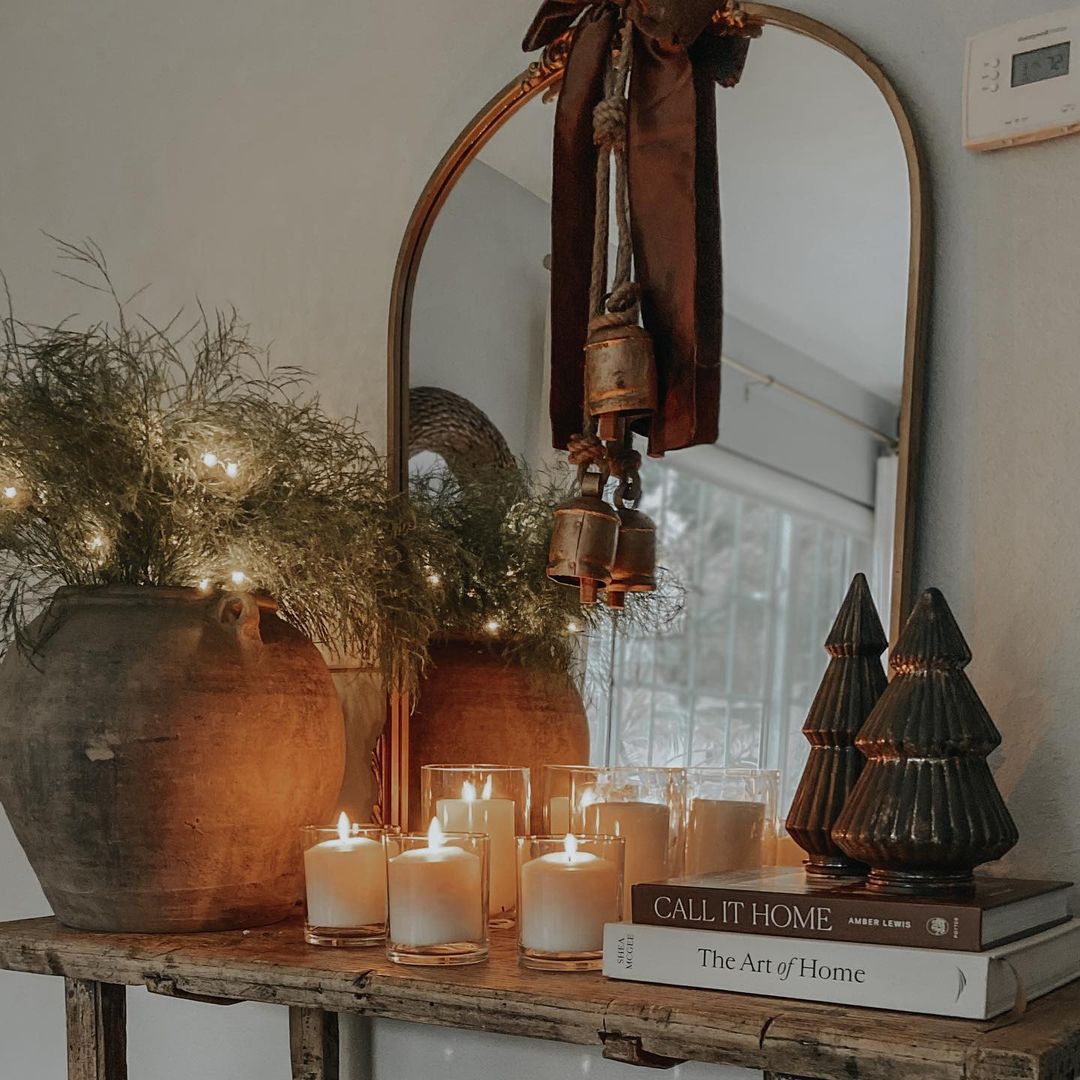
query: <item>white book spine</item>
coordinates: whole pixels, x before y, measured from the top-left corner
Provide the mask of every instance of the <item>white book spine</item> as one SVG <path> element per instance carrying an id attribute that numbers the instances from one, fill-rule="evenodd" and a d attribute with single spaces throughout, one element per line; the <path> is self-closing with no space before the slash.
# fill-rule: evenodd
<path id="1" fill-rule="evenodd" d="M 983 1019 L 1009 1009 L 1016 995 L 1016 977 L 1010 965 L 995 959 L 995 953 L 968 953 L 680 929 L 624 923 L 606 925 L 602 973 L 612 978 L 967 1018 Z"/>

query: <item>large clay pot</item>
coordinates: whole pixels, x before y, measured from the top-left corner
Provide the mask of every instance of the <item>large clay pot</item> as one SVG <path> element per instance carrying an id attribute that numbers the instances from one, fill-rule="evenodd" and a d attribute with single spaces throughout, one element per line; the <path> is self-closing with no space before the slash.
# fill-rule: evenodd
<path id="1" fill-rule="evenodd" d="M 325 663 L 307 638 L 276 616 L 274 603 L 245 594 L 205 597 L 191 589 L 111 587 L 98 589 L 62 588 L 32 629 L 40 644 L 30 658 L 11 648 L 0 668 L 0 799 L 58 918 L 71 927 L 110 931 L 175 932 L 257 926 L 289 915 L 302 893 L 299 829 L 305 823 L 330 821 L 342 780 L 344 739 L 341 710 Z"/>
<path id="2" fill-rule="evenodd" d="M 589 734 L 586 714 L 579 691 L 567 676 L 526 669 L 486 643 L 452 640 L 431 643 L 431 664 L 409 724 L 410 793 L 409 798 L 410 829 L 423 831 L 428 825 L 422 818 L 419 768 L 424 764 L 459 764 L 482 763 L 529 766 L 534 785 L 532 830 L 540 832 L 539 779 L 542 764 L 587 764 L 589 759 Z"/>

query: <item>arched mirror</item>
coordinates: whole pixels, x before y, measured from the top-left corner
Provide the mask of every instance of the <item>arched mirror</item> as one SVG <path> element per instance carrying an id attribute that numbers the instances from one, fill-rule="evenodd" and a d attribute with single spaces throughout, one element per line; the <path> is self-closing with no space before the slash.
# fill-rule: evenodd
<path id="1" fill-rule="evenodd" d="M 588 643 L 586 699 L 594 764 L 753 766 L 781 770 L 781 813 L 793 792 L 806 752 L 800 728 L 827 660 L 822 643 L 854 572 L 866 573 L 884 622 L 896 625 L 908 604 L 921 390 L 921 328 L 925 299 L 925 203 L 916 147 L 905 112 L 884 75 L 854 44 L 820 23 L 770 5 L 744 4 L 743 11 L 762 26 L 738 87 L 717 90 L 725 292 L 724 367 L 719 441 L 643 465 L 644 508 L 658 524 L 660 558 L 687 588 L 685 614 L 676 631 L 658 635 L 596 635 Z M 535 466 L 552 459 L 547 413 L 548 270 L 553 92 L 561 76 L 561 56 L 549 55 L 494 99 L 447 153 L 418 204 L 401 250 L 390 327 L 392 449 L 399 480 L 407 473 L 409 387 L 436 387 L 460 395 L 484 412 L 515 454 Z M 407 717 L 399 711 L 390 741 L 399 770 L 407 753 Z"/>

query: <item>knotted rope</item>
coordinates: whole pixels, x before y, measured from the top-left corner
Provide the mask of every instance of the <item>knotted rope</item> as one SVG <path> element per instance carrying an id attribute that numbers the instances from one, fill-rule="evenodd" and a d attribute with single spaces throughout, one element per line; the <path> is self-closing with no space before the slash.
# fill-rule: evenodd
<path id="1" fill-rule="evenodd" d="M 627 157 L 627 125 L 628 105 L 626 94 L 632 48 L 632 24 L 625 18 L 619 31 L 618 50 L 605 75 L 605 95 L 595 107 L 593 115 L 594 141 L 599 149 L 596 178 L 596 200 L 590 292 L 590 331 L 615 326 L 636 325 L 638 321 L 639 286 L 631 280 L 632 264 Z M 616 265 L 610 291 L 607 291 L 609 231 L 609 207 L 612 157 L 615 163 L 615 186 L 614 205 L 617 235 Z"/>

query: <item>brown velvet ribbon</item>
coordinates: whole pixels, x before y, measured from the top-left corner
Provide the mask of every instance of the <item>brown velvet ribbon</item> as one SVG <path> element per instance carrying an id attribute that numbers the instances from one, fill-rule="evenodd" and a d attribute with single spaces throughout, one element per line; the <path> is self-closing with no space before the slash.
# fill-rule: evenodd
<path id="1" fill-rule="evenodd" d="M 595 209 L 597 150 L 593 138 L 592 110 L 602 97 L 604 73 L 622 6 L 633 25 L 633 52 L 629 96 L 627 151 L 635 277 L 642 289 L 642 319 L 654 342 L 659 396 L 657 413 L 642 425 L 651 455 L 716 440 L 719 420 L 722 289 L 714 84 L 735 85 L 741 73 L 749 42 L 745 36 L 714 33 L 710 21 L 718 0 L 683 0 L 653 7 L 653 0 L 630 0 L 626 5 L 607 0 L 545 0 L 524 41 L 526 52 L 544 47 L 575 26 L 555 117 L 552 205 L 552 373 L 550 408 L 554 447 L 565 448 L 571 435 L 581 431 L 584 390 L 584 348 L 590 314 L 588 297 Z"/>

